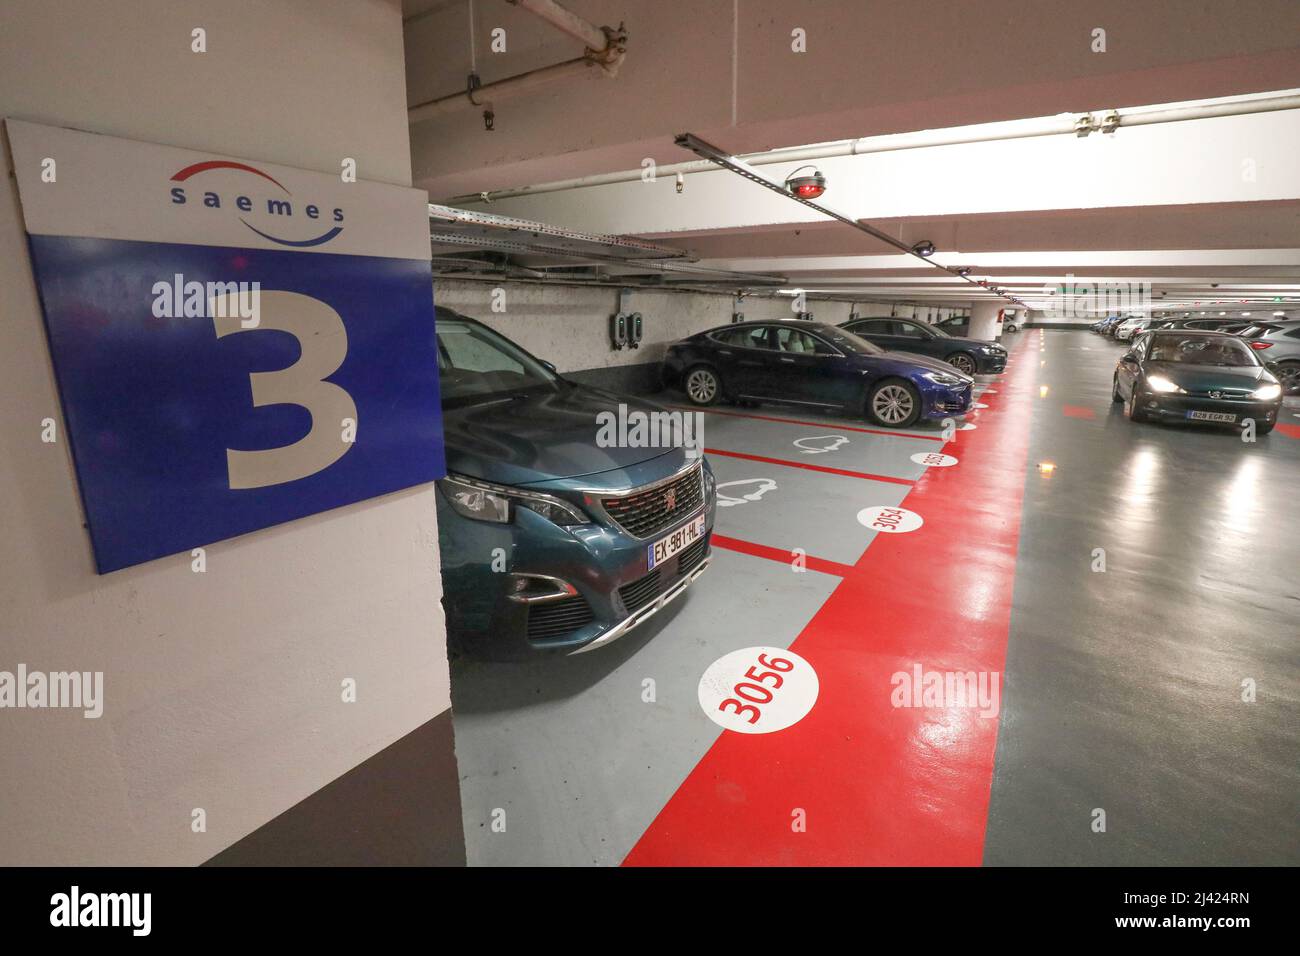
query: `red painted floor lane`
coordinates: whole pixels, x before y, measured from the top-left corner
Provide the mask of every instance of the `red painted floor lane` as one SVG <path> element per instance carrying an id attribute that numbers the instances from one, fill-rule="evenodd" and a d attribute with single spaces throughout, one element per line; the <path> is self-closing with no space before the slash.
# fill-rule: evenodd
<path id="1" fill-rule="evenodd" d="M 1079 419 L 1092 420 L 1096 418 L 1096 412 L 1092 409 L 1087 407 L 1070 405 L 1067 404 L 1062 407 L 1062 411 L 1065 416 Z"/>
<path id="2" fill-rule="evenodd" d="M 881 435 L 890 437 L 943 442 L 943 437 L 936 435 L 922 435 L 899 430 L 877 429 L 845 425 L 836 420 L 819 421 L 811 421 L 747 413 L 724 411 L 713 408 L 677 405 L 670 405 L 666 407 L 687 411 L 701 412 L 715 415 L 813 427 L 833 427 L 839 430 Z"/>
<path id="3" fill-rule="evenodd" d="M 1274 429 L 1294 439 L 1300 439 L 1300 426 L 1286 423 L 1277 423 Z"/>
<path id="4" fill-rule="evenodd" d="M 914 484 L 913 479 L 908 479 L 815 465 L 805 462 L 794 461 L 706 447 L 703 451 L 707 454 L 730 457 L 763 463 L 803 469 L 846 477 L 908 485 Z"/>
<path id="5" fill-rule="evenodd" d="M 715 531 L 711 539 L 712 546 L 772 560 L 789 565 L 793 562 L 794 557 L 791 551 L 721 535 Z M 806 568 L 810 570 L 842 577 L 854 571 L 852 566 L 806 554 L 804 558 Z"/>
<path id="6" fill-rule="evenodd" d="M 977 430 L 963 433 L 945 450 L 961 459 L 956 467 L 931 469 L 916 484 L 901 505 L 922 515 L 926 523 L 915 532 L 877 537 L 791 646 L 815 667 L 821 684 L 818 702 L 801 722 L 767 736 L 724 733 L 685 780 L 623 862 L 628 865 L 975 865 L 981 862 L 998 721 L 967 708 L 894 708 L 892 676 L 914 670 L 1003 673 L 1027 462 L 1028 431 L 1037 366 L 1014 358 L 996 396 L 990 396 Z M 795 832 L 801 810 L 807 831 Z"/>

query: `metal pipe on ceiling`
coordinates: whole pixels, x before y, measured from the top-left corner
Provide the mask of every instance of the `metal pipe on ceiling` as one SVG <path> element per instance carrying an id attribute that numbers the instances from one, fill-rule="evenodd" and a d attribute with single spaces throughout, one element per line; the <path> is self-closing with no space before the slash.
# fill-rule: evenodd
<path id="1" fill-rule="evenodd" d="M 592 66 L 599 67 L 602 76 L 615 77 L 626 54 L 627 33 L 622 24 L 617 28 L 597 27 L 551 0 L 507 0 L 586 44 L 586 49 L 580 57 L 472 88 L 412 106 L 408 110 L 408 123 L 414 124 L 469 107 L 490 109 L 493 102 L 530 91 L 540 86 L 579 75 L 587 75 L 586 70 Z"/>
<path id="2" fill-rule="evenodd" d="M 969 284 L 1019 305 L 1024 304 L 1021 300 L 999 288 L 998 283 L 969 278 L 970 269 L 955 269 L 934 261 L 916 250 L 916 248 L 866 223 L 787 190 L 784 184 L 767 178 L 749 165 L 690 133 L 682 133 L 675 138 L 676 144 L 697 154 L 719 167 L 730 170 L 753 182 L 877 239 L 934 268 L 961 279 Z"/>
<path id="3" fill-rule="evenodd" d="M 1300 94 L 1288 93 L 1276 96 L 1162 109 L 1142 108 L 1070 114 L 861 138 L 740 155 L 736 157 L 751 166 L 810 161 L 874 153 L 1060 135 L 1086 135 L 1092 132 L 1112 132 L 1119 128 L 1296 109 L 1300 109 Z M 449 203 L 484 202 L 640 180 L 645 170 L 638 168 L 450 198 Z M 669 177 L 712 170 L 714 163 L 702 160 L 659 166 L 656 175 Z"/>

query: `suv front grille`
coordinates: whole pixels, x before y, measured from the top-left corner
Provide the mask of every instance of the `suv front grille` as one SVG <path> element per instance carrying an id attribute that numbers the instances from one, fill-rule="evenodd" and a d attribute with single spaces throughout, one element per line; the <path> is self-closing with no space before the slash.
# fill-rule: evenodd
<path id="1" fill-rule="evenodd" d="M 590 624 L 594 619 L 593 613 L 585 598 L 581 594 L 556 600 L 535 602 L 529 605 L 527 628 L 527 639 L 531 641 L 545 640 L 558 637 Z"/>
<path id="2" fill-rule="evenodd" d="M 702 466 L 698 464 L 678 478 L 649 490 L 616 497 L 603 498 L 600 504 L 619 527 L 638 538 L 648 538 L 666 530 L 700 508 L 703 503 Z"/>
<path id="3" fill-rule="evenodd" d="M 654 601 L 660 594 L 667 590 L 698 564 L 703 559 L 708 543 L 708 537 L 703 537 L 681 551 L 676 557 L 677 564 L 672 574 L 666 574 L 664 566 L 654 568 L 640 578 L 619 588 L 618 593 L 627 612 L 631 614 Z"/>

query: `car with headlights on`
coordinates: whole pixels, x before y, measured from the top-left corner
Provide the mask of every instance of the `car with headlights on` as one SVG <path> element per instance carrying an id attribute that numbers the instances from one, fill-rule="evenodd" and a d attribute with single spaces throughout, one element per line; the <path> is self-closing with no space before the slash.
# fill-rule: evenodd
<path id="1" fill-rule="evenodd" d="M 863 317 L 843 323 L 839 326 L 886 350 L 924 355 L 941 360 L 967 375 L 1000 373 L 1004 371 L 1008 354 L 1006 349 L 995 342 L 951 335 L 941 329 L 913 319 L 893 317 Z"/>
<path id="2" fill-rule="evenodd" d="M 937 420 L 967 414 L 972 402 L 974 378 L 935 358 L 886 350 L 837 326 L 804 320 L 746 321 L 704 331 L 669 346 L 662 369 L 664 387 L 682 390 L 693 405 L 708 406 L 722 399 L 815 407 L 847 412 L 886 427 L 906 428 L 924 419 Z"/>
<path id="3" fill-rule="evenodd" d="M 680 440 L 690 429 L 603 428 L 613 421 L 670 423 L 673 413 L 655 405 L 572 382 L 486 325 L 439 307 L 436 331 L 448 476 L 438 482 L 437 512 L 449 645 L 462 655 L 490 659 L 515 659 L 589 651 L 620 638 L 682 594 L 709 565 L 716 496 L 712 472 L 699 447 Z M 637 448 L 615 435 L 646 435 Z"/>
<path id="4" fill-rule="evenodd" d="M 1134 422 L 1155 421 L 1234 425 L 1253 419 L 1257 435 L 1271 432 L 1282 408 L 1283 386 L 1246 342 L 1235 336 L 1210 331 L 1161 329 L 1144 332 L 1118 362 L 1113 377 L 1113 401 L 1123 402 L 1126 416 Z"/>

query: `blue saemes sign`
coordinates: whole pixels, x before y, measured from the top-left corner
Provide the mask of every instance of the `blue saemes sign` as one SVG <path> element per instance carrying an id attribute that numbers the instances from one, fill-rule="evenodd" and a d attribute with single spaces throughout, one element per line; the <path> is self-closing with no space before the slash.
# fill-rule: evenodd
<path id="1" fill-rule="evenodd" d="M 189 153 L 63 130 L 10 123 L 16 166 L 33 157 L 62 155 L 59 177 L 75 176 L 95 158 L 96 147 L 106 140 L 109 166 L 119 166 L 124 146 L 149 151 L 149 163 L 132 162 L 124 194 L 149 206 L 128 225 L 67 222 L 78 185 L 42 195 L 52 184 L 19 181 L 37 285 L 98 570 L 103 573 L 432 480 L 445 474 L 424 199 L 412 190 L 364 184 L 382 201 L 369 203 L 366 190 L 348 191 L 321 175 L 213 160 L 201 172 L 222 182 L 186 181 L 190 203 L 246 199 L 227 216 L 209 202 L 195 218 L 180 223 L 163 217 L 173 212 L 175 183 L 148 170 L 191 170 L 201 163 Z M 306 191 L 314 200 L 293 210 L 303 222 L 301 239 L 277 221 L 277 234 L 257 221 L 248 169 L 272 182 L 285 209 Z M 366 223 L 366 211 L 401 201 L 396 221 Z"/>

